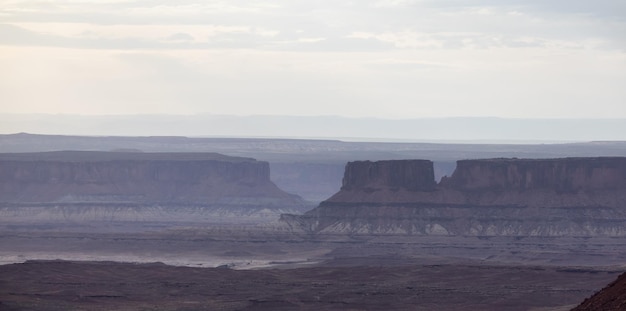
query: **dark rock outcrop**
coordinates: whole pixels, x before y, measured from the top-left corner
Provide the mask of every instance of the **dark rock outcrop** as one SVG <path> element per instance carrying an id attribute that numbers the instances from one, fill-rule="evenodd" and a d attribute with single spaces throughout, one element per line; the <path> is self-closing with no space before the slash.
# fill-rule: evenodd
<path id="1" fill-rule="evenodd" d="M 571 311 L 611 311 L 626 310 L 626 273 L 621 275 L 613 282 L 583 302 Z"/>
<path id="2" fill-rule="evenodd" d="M 451 188 L 466 191 L 478 191 L 482 190 L 493 191 L 548 189 L 560 193 L 576 193 L 581 191 L 626 189 L 626 159 L 622 158 L 565 158 L 563 159 L 498 159 L 476 160 L 463 160 L 457 162 L 457 167 L 452 176 L 442 181 L 442 187 Z"/>
<path id="3" fill-rule="evenodd" d="M 283 220 L 292 227 L 312 232 L 347 233 L 469 235 L 563 236 L 626 235 L 626 158 L 607 158 L 519 159 L 462 160 L 458 162 L 457 167 L 452 176 L 443 178 L 439 185 L 434 182 L 432 163 L 424 160 L 404 161 L 352 162 L 347 164 L 343 187 L 340 191 L 311 211 L 302 216 L 283 216 Z"/>
<path id="4" fill-rule="evenodd" d="M 358 190 L 368 192 L 372 192 L 382 188 L 399 189 L 401 188 L 410 191 L 430 191 L 435 189 L 436 183 L 434 179 L 434 173 L 433 162 L 428 160 L 398 160 L 394 161 L 380 161 L 376 162 L 364 161 L 351 162 L 346 167 L 341 190 L 347 191 Z"/>

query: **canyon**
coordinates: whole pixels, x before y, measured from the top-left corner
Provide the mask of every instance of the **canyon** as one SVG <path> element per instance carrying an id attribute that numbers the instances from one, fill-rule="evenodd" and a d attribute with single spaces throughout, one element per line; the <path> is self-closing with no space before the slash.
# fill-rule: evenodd
<path id="1" fill-rule="evenodd" d="M 626 255 L 624 203 L 624 159 L 626 143 L 604 142 L 545 145 L 487 145 L 400 143 L 377 143 L 304 140 L 159 137 L 90 137 L 17 134 L 0 136 L 2 151 L 0 166 L 0 308 L 47 310 L 75 308 L 152 309 L 177 310 L 186 307 L 197 309 L 312 309 L 537 310 L 569 310 L 623 272 Z"/>
<path id="2" fill-rule="evenodd" d="M 386 234 L 476 236 L 626 236 L 626 157 L 597 157 L 592 158 L 532 159 L 513 159 L 509 158 L 468 160 L 459 160 L 453 175 L 443 177 L 439 183 L 435 183 L 433 163 L 427 160 L 357 161 L 347 163 L 341 190 L 304 215 L 283 215 L 281 219 L 292 229 L 312 233 Z"/>

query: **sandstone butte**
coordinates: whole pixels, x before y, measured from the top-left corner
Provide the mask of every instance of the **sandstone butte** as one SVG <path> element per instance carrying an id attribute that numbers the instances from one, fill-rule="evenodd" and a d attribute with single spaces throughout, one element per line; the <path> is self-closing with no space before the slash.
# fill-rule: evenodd
<path id="1" fill-rule="evenodd" d="M 458 161 L 455 172 L 437 183 L 434 178 L 433 162 L 426 160 L 398 160 L 371 162 L 367 161 L 350 162 L 346 166 L 341 190 L 314 209 L 300 216 L 284 215 L 280 219 L 292 230 L 314 233 L 444 235 L 561 236 L 626 236 L 626 157 L 600 157 L 593 158 L 529 159 L 487 159 Z"/>
<path id="2" fill-rule="evenodd" d="M 125 152 L 62 151 L 58 152 L 24 153 L 8 153 L 0 154 L 0 203 L 6 206 L 15 203 L 23 204 L 52 203 L 75 203 L 192 204 L 201 205 L 224 204 L 244 204 L 293 206 L 303 203 L 300 198 L 283 191 L 270 181 L 270 169 L 268 163 L 248 158 L 232 157 L 214 153 L 159 153 Z"/>

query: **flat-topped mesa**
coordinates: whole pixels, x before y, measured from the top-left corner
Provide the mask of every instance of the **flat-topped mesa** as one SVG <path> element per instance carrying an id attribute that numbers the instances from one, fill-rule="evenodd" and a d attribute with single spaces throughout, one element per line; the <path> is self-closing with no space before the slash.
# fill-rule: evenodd
<path id="1" fill-rule="evenodd" d="M 346 166 L 341 190 L 321 204 L 326 204 L 330 202 L 369 202 L 373 203 L 390 202 L 413 202 L 420 197 L 422 201 L 424 196 L 428 197 L 430 192 L 436 190 L 437 183 L 434 178 L 433 162 L 428 160 L 389 160 L 385 161 L 361 161 L 349 162 Z"/>
<path id="2" fill-rule="evenodd" d="M 503 205 L 538 207 L 597 207 L 626 208 L 626 157 L 598 157 L 593 158 L 531 159 L 501 159 L 467 160 L 458 161 L 456 169 L 451 177 L 442 179 L 438 188 L 446 193 L 440 203 L 461 203 L 484 206 Z M 450 200 L 455 192 L 462 195 L 463 201 Z"/>
<path id="3" fill-rule="evenodd" d="M 457 167 L 452 176 L 443 178 L 439 185 L 434 181 L 433 162 L 425 160 L 409 160 L 372 162 L 364 161 L 347 163 L 343 189 L 321 204 L 338 203 L 395 203 L 493 206 L 500 205 L 547 207 L 620 206 L 626 199 L 626 157 L 601 157 L 597 158 L 528 159 L 494 159 L 462 160 L 457 162 Z"/>
<path id="4" fill-rule="evenodd" d="M 462 160 L 457 162 L 457 167 L 451 177 L 444 177 L 439 185 L 444 188 L 450 188 L 462 191 L 500 191 L 513 190 L 517 191 L 540 190 L 550 190 L 560 193 L 575 193 L 585 191 L 626 189 L 626 158 L 616 157 L 605 157 L 601 158 L 574 158 L 552 159 L 504 159 Z"/>
<path id="5" fill-rule="evenodd" d="M 110 202 L 207 204 L 240 202 L 247 201 L 263 204 L 271 201 L 298 202 L 297 197 L 284 192 L 270 181 L 269 163 L 247 158 L 230 157 L 213 153 L 130 153 L 108 152 L 83 152 L 73 151 L 14 154 L 0 154 L 0 202 L 36 202 L 40 203 L 63 202 Z"/>
<path id="6" fill-rule="evenodd" d="M 304 231 L 322 233 L 440 235 L 568 236 L 626 236 L 626 157 L 599 158 L 534 159 L 495 159 L 458 161 L 456 170 L 450 177 L 446 177 L 438 184 L 434 183 L 432 161 L 417 161 L 352 162 L 347 165 L 342 189 L 317 207 L 301 216 L 284 215 L 281 219 L 292 228 L 299 228 Z"/>

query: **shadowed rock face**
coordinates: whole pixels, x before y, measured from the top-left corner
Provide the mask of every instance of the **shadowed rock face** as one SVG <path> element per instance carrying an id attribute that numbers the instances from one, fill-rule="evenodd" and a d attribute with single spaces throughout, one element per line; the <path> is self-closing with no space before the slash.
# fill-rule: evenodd
<path id="1" fill-rule="evenodd" d="M 315 209 L 300 217 L 283 216 L 283 220 L 292 226 L 315 232 L 327 232 L 460 235 L 516 235 L 551 236 L 626 235 L 626 158 L 567 158 L 563 159 L 496 159 L 459 161 L 453 176 L 443 178 L 439 185 L 434 182 L 432 163 L 423 160 L 407 161 L 354 162 L 347 165 L 342 189 Z"/>
<path id="2" fill-rule="evenodd" d="M 397 189 L 401 188 L 411 191 L 429 191 L 434 190 L 435 186 L 433 162 L 428 160 L 399 160 L 395 161 L 380 161 L 376 162 L 366 161 L 361 161 L 351 162 L 347 164 L 344 175 L 342 189 L 347 191 L 351 190 L 374 191 L 381 188 L 393 188 Z"/>
<path id="3" fill-rule="evenodd" d="M 581 191 L 626 189 L 626 158 L 566 158 L 564 159 L 502 159 L 480 160 L 466 160 L 458 161 L 456 170 L 450 178 L 445 178 L 441 183 L 442 187 L 455 189 L 463 191 L 528 190 L 532 189 L 551 190 L 557 192 L 575 193 Z"/>
<path id="4" fill-rule="evenodd" d="M 626 158 L 567 158 L 563 159 L 504 159 L 466 160 L 458 161 L 457 167 L 451 177 L 444 177 L 438 185 L 434 180 L 432 162 L 421 160 L 366 162 L 352 162 L 347 165 L 343 189 L 321 204 L 336 203 L 417 203 L 432 204 L 488 206 L 569 207 L 621 207 L 626 197 Z"/>
<path id="5" fill-rule="evenodd" d="M 293 203 L 298 201 L 297 197 L 286 193 L 277 188 L 269 179 L 269 164 L 246 158 L 229 157 L 217 154 L 153 153 L 77 152 L 46 152 L 48 153 L 0 154 L 0 202 L 37 202 L 41 203 L 60 202 L 128 202 L 194 203 L 207 204 L 241 200 L 247 198 L 258 198 L 262 201 L 274 200 Z"/>

